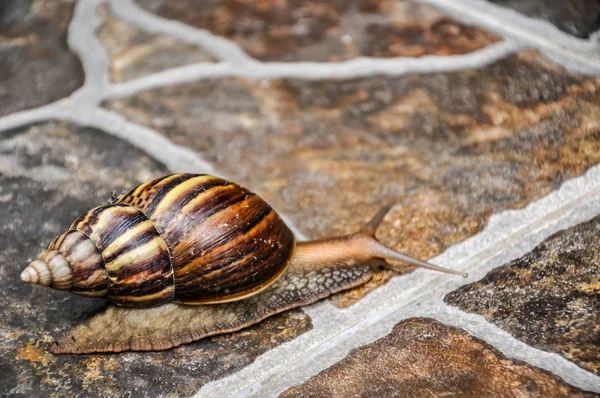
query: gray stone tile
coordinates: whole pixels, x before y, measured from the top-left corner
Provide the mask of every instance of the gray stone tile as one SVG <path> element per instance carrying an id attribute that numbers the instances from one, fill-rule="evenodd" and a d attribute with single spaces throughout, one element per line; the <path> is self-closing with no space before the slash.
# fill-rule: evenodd
<path id="1" fill-rule="evenodd" d="M 555 352 L 596 374 L 600 374 L 600 299 L 598 295 L 600 268 L 600 216 L 590 221 L 560 232 L 549 238 L 527 255 L 493 271 L 480 281 L 463 287 L 446 296 L 445 300 L 450 304 L 470 312 L 481 314 L 487 319 L 526 343 L 540 349 Z"/>
<path id="2" fill-rule="evenodd" d="M 545 20 L 553 24 L 559 29 L 576 37 L 583 38 L 589 38 L 589 36 L 600 28 L 600 1 L 594 0 L 570 0 L 566 1 L 558 0 L 487 0 L 493 3 L 514 9 L 519 12 L 531 17 Z"/>
<path id="3" fill-rule="evenodd" d="M 84 79 L 82 67 L 77 57 L 68 49 L 66 41 L 67 28 L 73 12 L 74 1 L 64 0 L 48 2 L 41 0 L 28 1 L 14 0 L 5 0 L 0 5 L 0 116 L 46 104 L 67 96 L 82 85 Z"/>

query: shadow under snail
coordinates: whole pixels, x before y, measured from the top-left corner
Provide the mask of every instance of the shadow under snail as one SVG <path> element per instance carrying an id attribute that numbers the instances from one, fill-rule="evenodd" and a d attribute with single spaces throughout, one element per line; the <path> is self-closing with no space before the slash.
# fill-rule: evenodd
<path id="1" fill-rule="evenodd" d="M 65 335 L 50 348 L 53 353 L 77 353 L 164 350 L 208 336 L 232 332 L 259 322 L 272 315 L 307 304 L 367 282 L 375 269 L 382 266 L 398 271 L 397 262 L 459 275 L 465 274 L 420 261 L 386 247 L 375 238 L 375 231 L 391 207 L 385 207 L 357 233 L 341 237 L 301 242 L 296 242 L 293 234 L 274 210 L 261 197 L 234 183 L 211 175 L 177 174 L 154 179 L 130 190 L 110 204 L 94 208 L 76 220 L 60 235 L 20 274 L 23 281 L 67 291 L 83 296 L 104 298 L 114 304 Z"/>

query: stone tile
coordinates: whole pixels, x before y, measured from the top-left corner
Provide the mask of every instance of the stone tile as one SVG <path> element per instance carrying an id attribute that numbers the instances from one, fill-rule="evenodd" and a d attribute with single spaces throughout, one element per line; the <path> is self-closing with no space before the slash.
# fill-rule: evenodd
<path id="1" fill-rule="evenodd" d="M 198 46 L 187 44 L 167 35 L 148 33 L 129 23 L 117 17 L 111 13 L 109 6 L 104 5 L 98 10 L 104 21 L 97 33 L 100 40 L 109 52 L 111 59 L 110 71 L 111 81 L 119 82 L 141 77 L 170 68 L 196 63 L 207 62 L 215 62 L 215 58 Z"/>
<path id="2" fill-rule="evenodd" d="M 0 6 L 0 116 L 46 104 L 67 96 L 82 85 L 84 79 L 82 67 L 77 57 L 67 48 L 66 37 L 68 25 L 72 16 L 75 2 L 71 0 L 48 1 L 38 0 L 31 1 L 13 0 L 4 0 Z"/>
<path id="3" fill-rule="evenodd" d="M 572 387 L 553 375 L 515 360 L 508 359 L 494 348 L 462 331 L 430 319 L 412 318 L 396 325 L 390 334 L 374 343 L 352 350 L 346 358 L 300 385 L 290 388 L 282 394 L 281 398 L 302 397 L 346 397 L 350 396 L 373 397 L 433 397 L 438 396 L 461 397 L 551 397 L 596 396 Z"/>
<path id="4" fill-rule="evenodd" d="M 581 174 L 600 160 L 600 79 L 571 74 L 555 66 L 535 52 L 522 52 L 477 70 L 396 77 L 379 76 L 356 79 L 328 81 L 276 80 L 259 82 L 233 78 L 209 80 L 150 90 L 130 98 L 109 101 L 105 106 L 141 124 L 152 127 L 178 144 L 195 150 L 230 178 L 257 191 L 277 209 L 286 213 L 303 232 L 312 237 L 349 233 L 356 230 L 382 206 L 392 201 L 398 203 L 380 230 L 380 240 L 416 257 L 426 259 L 437 255 L 448 247 L 477 233 L 484 228 L 490 215 L 508 209 L 521 208 L 560 186 L 563 181 Z M 340 303 L 347 305 L 390 277 L 391 273 L 381 273 L 367 286 L 341 296 Z"/>
<path id="5" fill-rule="evenodd" d="M 50 121 L 3 132 L 0 138 L 0 210 L 0 277 L 3 287 L 0 291 L 0 372 L 0 391 L 9 395 L 32 396 L 66 395 L 146 396 L 148 389 L 152 388 L 152 395 L 169 394 L 190 395 L 202 384 L 235 371 L 250 363 L 261 353 L 308 330 L 311 326 L 309 318 L 302 312 L 286 313 L 239 333 L 212 338 L 165 352 L 117 354 L 113 355 L 53 356 L 48 351 L 52 338 L 79 324 L 104 307 L 104 302 L 27 284 L 20 280 L 20 272 L 44 247 L 49 241 L 86 210 L 107 202 L 113 189 L 118 191 L 167 172 L 165 167 L 128 143 L 97 130 L 68 123 Z"/>
<path id="6" fill-rule="evenodd" d="M 581 38 L 589 38 L 591 34 L 600 29 L 600 2 L 596 0 L 571 0 L 567 1 L 553 0 L 487 0 L 491 2 L 502 6 L 509 7 L 521 13 L 531 17 L 545 20 L 553 24 L 559 29 L 574 36 Z"/>
<path id="7" fill-rule="evenodd" d="M 600 374 L 600 262 L 600 215 L 590 221 L 557 233 L 545 241 L 528 254 L 492 271 L 480 281 L 463 287 L 444 298 L 448 303 L 470 312 L 481 314 L 487 319 L 526 343 L 539 349 L 555 352 L 596 374 Z"/>
<path id="8" fill-rule="evenodd" d="M 175 2 L 166 0 L 136 0 L 142 7 L 164 17 L 178 20 L 235 41 L 251 56 L 262 61 L 324 61 L 337 62 L 361 56 L 380 57 L 419 57 L 425 55 L 445 55 L 462 54 L 479 49 L 499 40 L 495 35 L 478 28 L 458 23 L 431 6 L 412 1 L 372 0 L 333 1 L 329 0 L 296 0 L 281 2 L 272 1 L 250 2 L 242 0 L 225 0 L 208 2 L 196 0 L 188 0 Z"/>

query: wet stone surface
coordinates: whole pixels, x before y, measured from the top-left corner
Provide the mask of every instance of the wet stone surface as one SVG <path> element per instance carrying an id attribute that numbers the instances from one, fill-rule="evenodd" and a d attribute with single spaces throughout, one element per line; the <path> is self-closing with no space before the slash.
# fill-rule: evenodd
<path id="1" fill-rule="evenodd" d="M 574 36 L 581 38 L 589 38 L 591 34 L 600 29 L 600 1 L 596 0 L 570 0 L 566 1 L 558 0 L 487 0 L 491 2 L 502 6 L 509 7 L 521 13 L 531 17 L 545 20 L 553 24 L 559 29 Z"/>
<path id="2" fill-rule="evenodd" d="M 66 37 L 67 29 L 72 15 L 75 2 L 71 0 L 46 1 L 42 0 L 27 1 L 19 0 L 4 0 L 0 5 L 0 116 L 47 104 L 69 95 L 83 84 L 83 72 L 79 59 L 67 48 Z"/>
<path id="3" fill-rule="evenodd" d="M 59 394 L 63 396 L 111 395 L 146 396 L 150 387 L 153 395 L 176 393 L 182 396 L 191 395 L 204 383 L 231 373 L 250 363 L 261 353 L 311 328 L 310 319 L 301 312 L 291 312 L 270 319 L 257 326 L 238 333 L 212 338 L 169 351 L 152 353 L 131 353 L 110 355 L 54 356 L 48 350 L 53 338 L 87 319 L 105 306 L 104 301 L 91 299 L 24 283 L 19 278 L 20 271 L 57 235 L 82 213 L 93 207 L 107 203 L 113 190 L 117 192 L 167 172 L 164 166 L 129 144 L 97 130 L 62 122 L 50 121 L 3 132 L 0 138 L 0 239 L 3 247 L 0 253 L 0 277 L 3 287 L 0 291 L 0 357 L 0 395 L 21 396 L 47 396 Z"/>
<path id="4" fill-rule="evenodd" d="M 108 49 L 111 59 L 111 65 L 110 74 L 112 81 L 119 82 L 141 77 L 170 68 L 194 63 L 209 62 L 214 62 L 215 58 L 198 46 L 187 44 L 165 35 L 147 33 L 139 28 L 113 15 L 108 4 L 100 8 L 99 13 L 104 21 L 98 31 L 98 37 L 104 46 Z"/>
<path id="5" fill-rule="evenodd" d="M 338 62 L 361 56 L 376 57 L 419 57 L 425 55 L 445 55 L 462 54 L 479 49 L 499 40 L 496 36 L 479 28 L 458 23 L 431 6 L 411 1 L 373 0 L 334 1 L 328 0 L 296 0 L 281 2 L 249 2 L 242 0 L 226 0 L 206 2 L 201 0 L 170 1 L 166 0 L 136 0 L 142 7 L 161 16 L 183 22 L 233 40 L 253 57 L 262 61 L 321 61 Z"/>
<path id="6" fill-rule="evenodd" d="M 141 91 L 127 98 L 110 98 L 100 106 L 142 126 L 148 126 L 188 152 L 195 152 L 219 173 L 257 192 L 311 239 L 354 232 L 385 204 L 395 202 L 377 235 L 386 245 L 425 260 L 484 230 L 490 216 L 529 205 L 600 163 L 600 78 L 569 73 L 533 50 L 518 51 L 503 59 L 454 72 L 372 76 L 350 79 L 311 80 L 313 64 L 308 63 L 305 77 L 296 79 L 208 78 Z M 80 355 L 51 355 L 51 342 L 106 307 L 104 302 L 22 283 L 20 271 L 58 234 L 84 211 L 108 201 L 112 193 L 169 172 L 166 167 L 129 143 L 104 132 L 66 122 L 50 120 L 0 132 L 0 396 L 191 396 L 206 384 L 246 368 L 253 378 L 267 368 L 248 369 L 258 356 L 314 328 L 303 311 L 292 311 L 270 318 L 253 327 L 160 352 Z M 266 62 L 340 62 L 360 58 L 424 57 L 416 63 L 428 70 L 443 56 L 472 53 L 502 40 L 484 27 L 458 22 L 431 5 L 415 0 L 307 0 L 267 1 L 225 0 L 132 0 L 145 10 L 163 18 L 162 23 L 178 21 L 238 44 L 252 58 Z M 290 396 L 591 396 L 547 372 L 503 356 L 499 351 L 461 330 L 430 319 L 413 318 L 399 323 L 387 337 L 352 351 L 344 360 L 283 394 Z M 598 236 L 600 217 L 556 234 L 529 254 L 489 273 L 485 278 L 447 295 L 446 303 L 483 316 L 528 345 L 561 355 L 584 369 L 577 378 L 583 385 L 600 372 L 598 300 Z M 66 43 L 76 0 L 0 0 L 0 117 L 65 98 L 84 84 L 81 62 Z M 79 39 L 97 39 L 106 49 L 108 70 L 102 72 L 113 82 L 124 82 L 194 63 L 205 63 L 206 70 L 220 77 L 216 58 L 200 46 L 160 33 L 160 26 L 140 27 L 116 16 L 106 2 L 96 10 L 101 23 L 94 32 L 81 20 L 70 26 Z M 594 37 L 600 23 L 600 1 L 489 0 L 551 23 L 575 37 Z M 394 275 L 382 270 L 365 286 L 333 297 L 334 305 L 347 307 Z M 112 90 L 100 86 L 84 104 L 68 103 L 63 111 L 83 112 L 82 118 L 94 116 L 95 100 Z M 130 141 L 156 148 L 161 142 L 148 131 L 148 142 Z M 160 77 L 185 78 L 177 69 Z M 81 2 L 77 5 L 92 13 L 93 2 Z M 226 380 L 225 390 L 243 380 Z M 488 58 L 489 51 L 467 60 Z M 82 57 L 98 57 L 82 49 Z M 400 68 L 413 60 L 399 59 Z"/>
<path id="7" fill-rule="evenodd" d="M 380 231 L 382 241 L 419 258 L 427 259 L 482 230 L 491 214 L 507 209 L 523 207 L 560 186 L 563 181 L 581 174 L 600 161 L 600 79 L 567 73 L 534 52 L 522 52 L 476 70 L 396 77 L 381 76 L 335 81 L 277 80 L 257 82 L 236 78 L 208 80 L 144 91 L 131 98 L 112 100 L 103 105 L 138 123 L 152 127 L 176 143 L 195 150 L 231 178 L 260 194 L 277 209 L 287 214 L 300 229 L 311 238 L 354 232 L 380 208 L 393 201 L 397 202 Z M 381 273 L 365 287 L 337 297 L 340 303 L 347 305 L 390 277 L 391 273 Z"/>
<path id="8" fill-rule="evenodd" d="M 350 396 L 373 397 L 410 397 L 414 396 L 477 397 L 487 396 L 500 397 L 591 397 L 596 395 L 573 388 L 555 376 L 517 361 L 508 359 L 492 347 L 459 329 L 447 326 L 430 319 L 414 318 L 398 323 L 389 335 L 373 343 L 351 351 L 346 358 L 300 385 L 290 388 L 282 394 L 281 398 L 304 397 L 346 397 Z"/>
<path id="9" fill-rule="evenodd" d="M 480 281 L 463 287 L 445 297 L 445 301 L 466 311 L 481 314 L 488 320 L 530 345 L 543 350 L 556 352 L 595 374 L 600 374 L 600 223 L 600 216 L 587 222 L 560 232 L 549 238 L 527 255 L 493 271 Z"/>

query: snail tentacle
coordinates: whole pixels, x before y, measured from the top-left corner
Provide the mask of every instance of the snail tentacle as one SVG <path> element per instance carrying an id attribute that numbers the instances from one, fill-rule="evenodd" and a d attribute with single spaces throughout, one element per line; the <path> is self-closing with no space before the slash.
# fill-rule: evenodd
<path id="1" fill-rule="evenodd" d="M 296 261 L 304 264 L 306 269 L 313 269 L 325 266 L 332 263 L 339 264 L 347 263 L 351 267 L 356 261 L 367 261 L 377 266 L 382 266 L 398 272 L 402 272 L 401 267 L 394 262 L 400 262 L 444 273 L 459 275 L 467 278 L 469 274 L 447 268 L 442 267 L 416 259 L 405 254 L 394 250 L 381 243 L 375 236 L 375 232 L 393 205 L 393 203 L 384 207 L 362 228 L 357 233 L 336 238 L 324 239 L 298 243 L 296 254 Z"/>
<path id="2" fill-rule="evenodd" d="M 386 205 L 381 208 L 372 219 L 368 222 L 361 228 L 359 232 L 370 236 L 374 238 L 376 232 L 378 228 L 381 224 L 385 217 L 394 206 L 395 206 L 396 202 L 394 201 Z"/>

